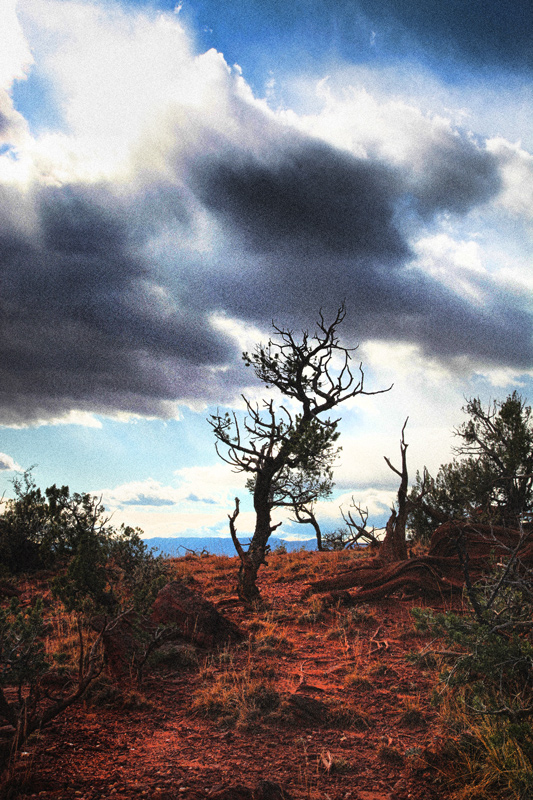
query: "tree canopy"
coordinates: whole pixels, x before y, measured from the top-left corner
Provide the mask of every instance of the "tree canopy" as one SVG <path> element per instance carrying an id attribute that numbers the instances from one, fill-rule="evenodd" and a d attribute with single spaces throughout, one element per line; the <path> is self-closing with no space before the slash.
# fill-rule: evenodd
<path id="1" fill-rule="evenodd" d="M 418 472 L 414 492 L 418 492 L 425 481 L 424 501 L 411 512 L 410 521 L 416 539 L 427 540 L 437 523 L 449 519 L 466 520 L 471 518 L 514 527 L 531 518 L 533 510 L 533 412 L 516 390 L 502 400 L 495 400 L 484 407 L 479 398 L 470 399 L 462 410 L 470 417 L 454 431 L 460 442 L 455 448 L 456 458 L 451 462 L 441 466 L 434 479 L 426 470 L 422 476 Z"/>

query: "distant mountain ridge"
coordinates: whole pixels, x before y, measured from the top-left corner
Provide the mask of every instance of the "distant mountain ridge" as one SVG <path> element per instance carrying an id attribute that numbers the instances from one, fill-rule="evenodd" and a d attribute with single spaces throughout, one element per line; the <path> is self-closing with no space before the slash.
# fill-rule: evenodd
<path id="1" fill-rule="evenodd" d="M 236 552 L 231 538 L 203 537 L 155 537 L 144 539 L 145 544 L 157 554 L 173 556 L 183 556 L 189 551 L 200 553 L 205 550 L 212 554 L 218 555 L 235 556 Z M 311 550 L 316 550 L 316 539 L 302 540 L 286 540 L 276 537 L 270 537 L 269 544 L 271 551 L 282 546 L 289 551 L 295 551 L 300 549 Z M 250 536 L 240 540 L 244 545 L 248 543 Z"/>

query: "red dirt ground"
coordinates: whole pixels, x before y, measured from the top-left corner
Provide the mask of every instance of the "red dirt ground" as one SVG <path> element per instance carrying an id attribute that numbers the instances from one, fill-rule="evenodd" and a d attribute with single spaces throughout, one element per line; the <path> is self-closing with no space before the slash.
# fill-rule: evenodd
<path id="1" fill-rule="evenodd" d="M 260 779 L 276 782 L 295 800 L 428 800 L 445 796 L 445 788 L 435 763 L 443 738 L 438 718 L 429 701 L 436 679 L 433 671 L 407 661 L 407 654 L 422 650 L 428 642 L 414 630 L 410 609 L 423 601 L 393 599 L 353 609 L 338 605 L 327 608 L 318 597 L 301 599 L 306 581 L 334 573 L 350 555 L 304 553 L 271 555 L 258 581 L 266 608 L 252 613 L 231 602 L 238 560 L 219 557 L 179 559 L 171 563 L 176 577 L 186 577 L 250 636 L 244 644 L 217 654 L 200 652 L 197 664 L 188 668 L 160 665 L 149 670 L 141 689 L 124 683 L 120 700 L 106 704 L 96 697 L 70 710 L 29 743 L 16 764 L 19 800 L 79 800 L 153 798 L 158 800 L 251 799 Z M 275 713 L 253 718 L 208 717 L 193 702 L 208 685 L 222 696 L 223 686 L 242 686 L 245 675 L 259 677 L 278 692 L 286 703 Z M 332 709 L 333 719 L 313 715 L 313 699 Z M 449 602 L 439 601 L 439 608 L 449 607 Z"/>

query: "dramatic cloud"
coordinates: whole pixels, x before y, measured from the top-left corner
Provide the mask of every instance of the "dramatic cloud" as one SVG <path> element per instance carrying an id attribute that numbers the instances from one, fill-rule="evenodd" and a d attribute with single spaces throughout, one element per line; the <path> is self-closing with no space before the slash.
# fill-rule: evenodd
<path id="1" fill-rule="evenodd" d="M 195 182 L 200 199 L 232 229 L 241 230 L 245 242 L 251 250 L 275 255 L 278 249 L 293 248 L 297 251 L 303 248 L 319 258 L 354 257 L 358 260 L 385 263 L 402 263 L 409 254 L 408 247 L 393 223 L 395 201 L 401 192 L 397 176 L 379 163 L 373 163 L 352 157 L 309 139 L 291 152 L 278 152 L 270 164 L 264 160 L 243 158 L 243 152 L 235 152 L 224 158 L 206 159 L 196 171 Z"/>
<path id="2" fill-rule="evenodd" d="M 477 141 L 471 134 L 438 113 L 424 113 L 412 103 L 395 98 L 378 99 L 363 88 L 343 87 L 334 90 L 326 80 L 318 86 L 317 94 L 323 104 L 320 113 L 302 117 L 288 116 L 293 124 L 310 135 L 319 136 L 332 145 L 374 162 L 382 162 L 397 168 L 403 191 L 410 197 L 421 214 L 430 216 L 440 211 L 464 213 L 494 197 L 500 187 L 500 178 L 497 161 L 484 145 Z M 366 75 L 360 77 L 354 74 L 352 80 L 369 80 Z"/>
<path id="3" fill-rule="evenodd" d="M 271 109 L 252 92 L 239 68 L 229 68 L 222 54 L 212 51 L 197 56 L 176 15 L 130 13 L 83 3 L 25 0 L 22 19 L 34 51 L 34 73 L 49 82 L 60 114 L 56 130 L 29 136 L 27 124 L 11 103 L 12 81 L 22 79 L 31 61 L 28 45 L 10 16 L 18 45 L 7 67 L 0 66 L 0 132 L 8 148 L 0 153 L 0 264 L 2 288 L 0 423 L 21 424 L 67 417 L 72 411 L 169 417 L 176 414 L 178 404 L 233 403 L 249 377 L 240 362 L 238 345 L 220 319 L 266 331 L 272 319 L 292 327 L 311 326 L 319 307 L 332 314 L 344 298 L 349 312 L 344 331 L 347 341 L 402 341 L 445 363 L 466 359 L 475 368 L 532 368 L 532 320 L 530 303 L 513 270 L 505 278 L 489 266 L 482 239 L 500 208 L 521 225 L 531 211 L 530 197 L 523 189 L 531 172 L 531 154 L 499 137 L 487 142 L 439 115 L 424 113 L 407 100 L 378 100 L 360 88 L 341 95 L 321 89 L 321 109 L 312 115 Z M 140 491 L 128 503 L 164 505 L 165 498 Z"/>
<path id="4" fill-rule="evenodd" d="M 1 303 L 4 321 L 2 406 L 16 414 L 14 423 L 59 414 L 71 408 L 108 412 L 118 410 L 169 415 L 173 401 L 184 396 L 180 383 L 192 399 L 201 394 L 208 382 L 209 369 L 226 363 L 233 350 L 210 327 L 208 320 L 186 310 L 176 313 L 174 299 L 151 277 L 149 266 L 134 252 L 138 239 L 118 207 L 120 201 L 103 187 L 87 189 L 78 185 L 39 189 L 27 213 L 37 218 L 36 230 L 28 234 L 6 220 L 0 236 L 1 268 L 4 291 Z"/>

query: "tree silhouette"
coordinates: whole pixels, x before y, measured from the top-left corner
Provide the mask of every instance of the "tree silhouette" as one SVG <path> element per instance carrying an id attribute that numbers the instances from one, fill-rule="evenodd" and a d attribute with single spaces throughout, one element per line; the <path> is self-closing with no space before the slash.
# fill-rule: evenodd
<path id="1" fill-rule="evenodd" d="M 347 312 L 342 303 L 331 323 L 327 325 L 321 311 L 315 333 L 311 336 L 304 330 L 300 339 L 290 330 L 273 325 L 274 335 L 265 346 L 259 344 L 252 353 L 244 353 L 243 358 L 267 388 L 275 386 L 283 396 L 297 405 L 298 411 L 291 411 L 284 405 L 276 406 L 272 398 L 255 405 L 243 396 L 247 414 L 241 424 L 235 413 L 215 414 L 209 420 L 215 432 L 217 454 L 237 471 L 251 473 L 256 521 L 253 537 L 246 551 L 237 539 L 235 524 L 239 511 L 239 499 L 230 518 L 230 531 L 241 562 L 238 581 L 238 596 L 248 604 L 261 598 L 256 583 L 259 568 L 265 561 L 268 539 L 279 524 L 272 524 L 271 513 L 285 477 L 301 473 L 317 477 L 327 476 L 337 452 L 336 444 L 339 434 L 337 428 L 339 420 L 325 415 L 343 402 L 358 395 L 376 395 L 390 389 L 367 392 L 364 387 L 364 373 L 360 364 L 356 378 L 350 366 L 351 351 L 340 344 L 337 331 Z"/>

